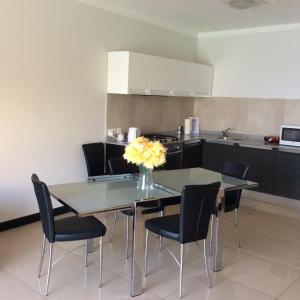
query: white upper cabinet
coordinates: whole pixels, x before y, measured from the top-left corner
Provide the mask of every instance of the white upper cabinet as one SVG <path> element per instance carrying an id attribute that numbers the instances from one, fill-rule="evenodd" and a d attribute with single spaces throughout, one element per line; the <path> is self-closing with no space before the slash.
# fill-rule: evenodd
<path id="1" fill-rule="evenodd" d="M 149 86 L 151 95 L 157 95 L 170 96 L 174 95 L 174 91 L 176 83 L 175 81 L 176 79 L 175 74 L 176 68 L 175 61 L 171 59 L 161 58 L 162 57 L 149 56 L 149 60 L 151 61 L 150 74 L 150 82 Z"/>
<path id="2" fill-rule="evenodd" d="M 193 97 L 195 92 L 195 64 L 188 62 L 180 61 L 176 61 L 176 82 L 175 95 L 178 96 L 182 96 Z"/>
<path id="3" fill-rule="evenodd" d="M 121 51 L 117 52 L 108 52 L 108 67 L 107 90 L 108 93 L 125 94 L 140 94 L 145 95 L 149 94 L 150 68 L 150 63 L 147 55 L 126 51 Z"/>
<path id="4" fill-rule="evenodd" d="M 207 97 L 211 96 L 212 85 L 213 81 L 213 67 L 208 65 L 199 64 L 187 62 L 180 61 L 176 61 L 176 85 L 175 94 L 176 96 L 199 97 Z"/>
<path id="5" fill-rule="evenodd" d="M 195 72 L 194 89 L 194 93 L 196 97 L 202 96 L 203 97 L 209 97 L 211 96 L 213 81 L 213 67 L 209 65 L 199 64 L 194 64 Z"/>
<path id="6" fill-rule="evenodd" d="M 107 93 L 130 94 L 153 95 L 194 97 L 199 96 L 210 96 L 212 87 L 213 70 L 212 66 L 198 64 L 159 57 L 126 51 L 108 52 L 108 74 Z"/>
<path id="7" fill-rule="evenodd" d="M 139 94 L 146 95 L 150 94 L 149 88 L 150 76 L 150 65 L 149 56 L 147 55 L 137 53 L 129 52 L 128 78 L 128 93 L 131 94 Z"/>

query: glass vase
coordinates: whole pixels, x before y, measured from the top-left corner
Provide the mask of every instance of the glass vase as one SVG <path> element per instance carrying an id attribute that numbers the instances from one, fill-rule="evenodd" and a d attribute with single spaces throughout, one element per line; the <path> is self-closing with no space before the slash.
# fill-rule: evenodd
<path id="1" fill-rule="evenodd" d="M 152 173 L 153 169 L 146 168 L 144 165 L 140 165 L 139 168 L 139 176 L 137 185 L 137 189 L 142 190 L 152 190 L 153 188 L 153 178 Z"/>

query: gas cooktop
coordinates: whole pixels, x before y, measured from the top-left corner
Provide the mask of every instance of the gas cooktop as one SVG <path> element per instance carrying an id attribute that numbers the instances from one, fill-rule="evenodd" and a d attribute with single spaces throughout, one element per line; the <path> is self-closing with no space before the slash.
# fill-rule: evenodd
<path id="1" fill-rule="evenodd" d="M 143 136 L 151 140 L 156 140 L 161 142 L 162 143 L 168 143 L 178 141 L 178 138 L 176 136 L 164 134 L 154 133 L 148 133 L 150 134 L 146 134 Z"/>

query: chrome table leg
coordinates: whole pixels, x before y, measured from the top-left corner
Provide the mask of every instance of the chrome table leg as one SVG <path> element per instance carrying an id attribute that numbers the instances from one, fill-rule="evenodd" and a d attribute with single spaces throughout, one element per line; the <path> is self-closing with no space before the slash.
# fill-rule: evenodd
<path id="1" fill-rule="evenodd" d="M 144 264 L 144 277 L 148 276 L 147 275 L 147 268 L 148 252 L 148 241 L 149 231 L 147 228 L 145 236 L 145 249 Z"/>
<path id="2" fill-rule="evenodd" d="M 159 251 L 162 251 L 162 236 L 160 236 L 159 239 Z M 163 217 L 164 217 L 164 211 L 163 209 L 160 213 L 160 216 Z"/>
<path id="3" fill-rule="evenodd" d="M 211 215 L 210 228 L 210 239 L 209 256 L 211 257 L 213 254 L 213 243 L 214 233 L 214 229 L 215 215 L 213 214 Z"/>
<path id="4" fill-rule="evenodd" d="M 239 219 L 238 210 L 239 209 L 235 208 L 235 225 L 237 234 L 238 248 L 241 248 L 240 234 L 239 229 Z"/>
<path id="5" fill-rule="evenodd" d="M 102 286 L 102 270 L 103 258 L 102 260 L 103 256 L 103 237 L 100 237 L 99 246 L 99 288 L 103 287 Z"/>
<path id="6" fill-rule="evenodd" d="M 179 298 L 183 297 L 182 296 L 182 291 L 183 275 L 183 265 L 184 249 L 184 244 L 181 244 L 180 247 L 180 263 L 179 280 Z"/>
<path id="7" fill-rule="evenodd" d="M 127 260 L 129 257 L 129 216 L 126 216 L 126 247 L 125 256 Z"/>
<path id="8" fill-rule="evenodd" d="M 131 284 L 130 295 L 133 297 L 142 294 L 142 273 L 137 264 L 137 243 L 143 241 L 143 230 L 138 231 L 137 227 L 137 223 L 141 224 L 142 219 L 142 215 L 139 208 L 138 208 L 136 204 L 135 205 L 135 209 L 134 214 L 132 220 L 132 247 L 131 252 L 132 250 L 131 273 Z"/>

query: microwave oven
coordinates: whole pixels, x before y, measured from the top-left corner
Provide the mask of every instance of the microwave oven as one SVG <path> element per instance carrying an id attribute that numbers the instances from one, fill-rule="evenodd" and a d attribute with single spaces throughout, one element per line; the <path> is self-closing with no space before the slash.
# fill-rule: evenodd
<path id="1" fill-rule="evenodd" d="M 300 126 L 293 126 L 287 125 L 283 125 L 281 126 L 280 135 L 280 139 L 279 144 L 283 145 L 292 146 L 300 146 Z"/>

